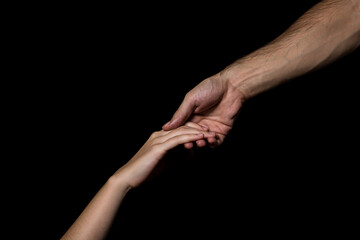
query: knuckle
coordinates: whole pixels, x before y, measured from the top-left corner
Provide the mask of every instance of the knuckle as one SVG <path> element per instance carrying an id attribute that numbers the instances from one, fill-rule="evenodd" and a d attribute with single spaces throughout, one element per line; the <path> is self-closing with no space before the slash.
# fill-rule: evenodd
<path id="1" fill-rule="evenodd" d="M 184 125 L 191 128 L 197 127 L 196 126 L 196 124 L 192 122 L 188 122 Z"/>
<path id="2" fill-rule="evenodd" d="M 185 132 L 189 132 L 187 131 L 194 129 L 192 127 L 187 125 L 182 125 L 184 126 L 180 127 L 180 131 Z"/>
<path id="3" fill-rule="evenodd" d="M 160 136 L 161 135 L 161 131 L 155 131 L 154 133 L 153 131 L 153 136 L 156 137 Z"/>
<path id="4" fill-rule="evenodd" d="M 187 101 L 192 101 L 194 99 L 194 95 L 193 91 L 188 91 L 190 92 L 186 93 L 184 99 Z"/>
<path id="5" fill-rule="evenodd" d="M 158 137 L 159 135 L 159 131 L 157 131 L 153 132 L 150 136 L 150 139 L 154 139 Z"/>

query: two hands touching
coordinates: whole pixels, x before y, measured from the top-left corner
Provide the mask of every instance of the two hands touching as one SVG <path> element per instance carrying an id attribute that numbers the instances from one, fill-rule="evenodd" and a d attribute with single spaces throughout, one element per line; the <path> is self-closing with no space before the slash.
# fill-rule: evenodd
<path id="1" fill-rule="evenodd" d="M 152 176 L 154 172 L 159 172 L 158 169 L 162 167 L 161 161 L 170 150 L 180 145 L 215 138 L 216 133 L 203 129 L 200 125 L 190 122 L 173 130 L 166 131 L 162 130 L 152 133 L 150 137 L 134 156 L 114 173 L 97 193 L 66 233 L 62 236 L 61 240 L 70 240 L 74 239 L 79 240 L 96 240 L 105 238 L 109 230 L 122 201 L 130 189 L 138 187 Z"/>
<path id="2" fill-rule="evenodd" d="M 209 130 L 216 133 L 214 137 L 210 137 L 206 139 L 197 140 L 195 144 L 199 147 L 202 147 L 208 144 L 211 147 L 216 147 L 223 143 L 226 136 L 232 128 L 241 107 L 245 99 L 245 96 L 242 91 L 235 87 L 233 83 L 227 77 L 226 71 L 217 74 L 204 80 L 193 89 L 187 93 L 182 103 L 169 122 L 163 126 L 163 130 L 171 130 L 180 126 L 189 121 L 197 124 L 205 130 Z M 190 142 L 183 145 L 188 149 L 192 148 L 194 144 Z"/>
<path id="3" fill-rule="evenodd" d="M 129 190 L 138 187 L 143 183 L 167 167 L 166 161 L 162 161 L 170 150 L 182 145 L 189 151 L 195 147 L 203 147 L 207 145 L 214 147 L 218 146 L 222 143 L 232 127 L 244 100 L 244 95 L 231 84 L 226 78 L 221 78 L 218 74 L 214 76 L 206 79 L 187 94 L 184 100 L 170 122 L 164 125 L 162 130 L 152 133 L 150 137 L 134 156 L 125 164 L 115 172 L 93 198 L 73 224 L 63 236 L 62 240 L 76 239 L 79 240 L 91 240 L 104 239 L 109 230 L 122 201 Z"/>
<path id="4" fill-rule="evenodd" d="M 193 142 L 214 138 L 216 134 L 207 130 L 205 130 L 199 125 L 188 121 L 185 125 L 173 130 L 166 131 L 162 130 L 152 133 L 150 137 L 135 155 L 123 166 L 114 174 L 114 177 L 121 176 L 122 182 L 126 184 L 127 188 L 135 188 L 139 186 L 148 179 L 155 172 L 160 172 L 162 169 L 161 161 L 170 150 L 182 144 L 187 144 Z M 160 171 L 156 168 L 161 168 Z"/>
<path id="5" fill-rule="evenodd" d="M 61 239 L 92 240 L 104 239 L 115 217 L 116 213 L 128 191 L 139 186 L 150 177 L 154 171 L 160 167 L 163 158 L 173 148 L 182 145 L 187 149 L 206 146 L 215 147 L 223 143 L 227 135 L 231 130 L 245 100 L 296 77 L 329 64 L 360 46 L 360 23 L 359 16 L 360 0 L 323 0 L 308 11 L 296 21 L 281 35 L 265 46 L 238 60 L 231 64 L 222 71 L 204 80 L 187 93 L 182 103 L 169 122 L 164 125 L 160 131 L 153 133 L 138 152 L 124 165 L 115 172 L 98 192 Z"/>
<path id="6" fill-rule="evenodd" d="M 143 183 L 167 167 L 167 161 L 162 161 L 170 150 L 182 145 L 189 151 L 194 147 L 203 147 L 207 145 L 214 147 L 221 144 L 233 125 L 243 100 L 243 95 L 230 84 L 226 81 L 216 77 L 206 79 L 186 95 L 184 101 L 174 115 L 172 119 L 168 124 L 164 125 L 162 130 L 152 133 L 150 137 L 134 156 L 114 173 L 97 193 L 80 215 L 63 236 L 61 240 L 96 240 L 105 238 L 111 226 L 117 212 L 124 198 L 129 190 L 138 187 Z"/>
<path id="7" fill-rule="evenodd" d="M 150 137 L 134 156 L 114 173 L 97 193 L 80 215 L 61 238 L 63 240 L 96 240 L 105 238 L 110 228 L 118 210 L 122 202 L 129 190 L 138 187 L 143 183 L 167 167 L 167 161 L 162 161 L 170 150 L 182 145 L 189 151 L 195 147 L 203 147 L 207 145 L 214 147 L 218 146 L 224 141 L 225 137 L 231 129 L 244 99 L 242 94 L 228 81 L 224 80 L 217 75 L 216 76 L 206 79 L 186 95 L 184 101 L 174 115 L 171 121 L 163 126 L 162 130 L 152 133 Z"/>

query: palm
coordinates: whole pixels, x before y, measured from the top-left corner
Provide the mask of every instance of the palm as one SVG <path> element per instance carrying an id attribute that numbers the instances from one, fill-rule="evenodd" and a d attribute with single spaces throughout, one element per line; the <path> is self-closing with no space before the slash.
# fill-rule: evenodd
<path id="1" fill-rule="evenodd" d="M 212 132 L 216 132 L 216 137 L 211 138 L 207 138 L 207 142 L 212 146 L 216 146 L 222 143 L 228 133 L 232 128 L 237 115 L 242 105 L 244 98 L 243 94 L 219 74 L 213 76 L 204 80 L 190 91 L 186 95 L 184 100 L 169 122 L 163 126 L 163 130 L 172 130 L 184 124 L 188 121 L 195 123 Z M 206 143 L 203 139 L 196 143 L 200 147 L 206 145 Z M 193 144 L 191 143 L 186 143 L 185 148 L 192 148 Z"/>
<path id="2" fill-rule="evenodd" d="M 214 77 L 205 80 L 188 93 L 195 102 L 195 108 L 189 120 L 202 126 L 206 126 L 209 130 L 217 133 L 217 138 L 215 144 L 221 144 L 226 136 L 232 128 L 237 115 L 242 104 L 242 94 L 236 88 L 231 85 L 223 83 Z"/>

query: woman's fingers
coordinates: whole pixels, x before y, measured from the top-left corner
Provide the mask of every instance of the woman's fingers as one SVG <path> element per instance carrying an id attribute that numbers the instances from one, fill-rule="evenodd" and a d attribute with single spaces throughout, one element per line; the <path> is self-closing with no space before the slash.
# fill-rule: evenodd
<path id="1" fill-rule="evenodd" d="M 185 143 L 192 142 L 199 140 L 204 138 L 204 134 L 200 133 L 193 133 L 189 134 L 184 134 L 173 136 L 173 137 L 168 139 L 164 142 L 161 144 L 161 148 L 165 151 L 169 150 L 176 147 L 177 146 Z"/>
<path id="2" fill-rule="evenodd" d="M 202 133 L 205 139 L 215 139 L 216 135 L 214 132 L 209 132 L 209 131 L 208 127 L 204 126 L 191 122 L 188 122 L 183 126 L 173 130 L 167 131 L 162 130 L 154 133 L 152 135 L 153 144 L 160 144 L 176 136 L 186 134 L 195 134 Z M 207 145 L 207 141 L 204 139 L 199 139 L 199 140 L 183 143 L 185 148 L 187 149 L 191 149 L 193 148 L 195 144 L 199 147 L 203 147 Z"/>
<path id="3" fill-rule="evenodd" d="M 172 130 L 167 133 L 165 132 L 157 137 L 154 141 L 156 142 L 154 143 L 161 143 L 166 141 L 169 139 L 179 135 L 190 134 L 203 134 L 204 138 L 215 137 L 215 133 L 213 132 L 208 132 L 198 128 L 195 128 L 187 126 L 183 126 L 173 130 Z"/>

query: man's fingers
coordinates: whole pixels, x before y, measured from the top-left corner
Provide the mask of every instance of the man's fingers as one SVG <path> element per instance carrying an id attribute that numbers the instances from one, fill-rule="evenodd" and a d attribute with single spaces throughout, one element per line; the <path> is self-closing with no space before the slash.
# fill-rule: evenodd
<path id="1" fill-rule="evenodd" d="M 185 143 L 184 146 L 186 149 L 192 149 L 194 145 L 192 142 L 188 142 L 190 143 Z"/>
<path id="2" fill-rule="evenodd" d="M 198 147 L 205 147 L 207 144 L 206 140 L 200 139 L 202 140 L 198 140 L 194 143 L 190 142 L 189 143 L 185 143 L 184 146 L 187 149 L 192 149 L 196 143 L 197 148 Z"/>
<path id="3" fill-rule="evenodd" d="M 194 101 L 190 100 L 189 97 L 185 97 L 183 101 L 178 109 L 175 113 L 170 121 L 164 125 L 162 126 L 163 130 L 171 130 L 180 126 L 184 124 L 191 115 L 195 109 L 196 107 Z"/>
<path id="4" fill-rule="evenodd" d="M 197 140 L 196 143 L 197 147 L 205 147 L 207 144 L 205 140 L 201 139 L 202 140 Z"/>
<path id="5" fill-rule="evenodd" d="M 221 134 L 216 134 L 216 136 L 215 137 L 207 138 L 207 141 L 210 147 L 213 148 L 214 148 L 222 144 L 225 138 L 225 135 Z"/>
<path id="6" fill-rule="evenodd" d="M 198 123 L 188 122 L 184 125 L 186 126 L 194 128 L 205 132 L 209 131 L 209 128 L 198 124 L 196 124 Z M 203 147 L 207 145 L 205 140 L 199 140 L 197 141 L 196 142 L 196 146 L 199 147 Z M 185 143 L 184 146 L 187 149 L 192 149 L 194 147 L 194 143 Z"/>

